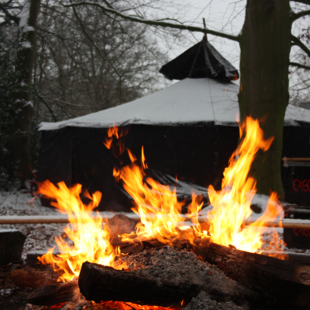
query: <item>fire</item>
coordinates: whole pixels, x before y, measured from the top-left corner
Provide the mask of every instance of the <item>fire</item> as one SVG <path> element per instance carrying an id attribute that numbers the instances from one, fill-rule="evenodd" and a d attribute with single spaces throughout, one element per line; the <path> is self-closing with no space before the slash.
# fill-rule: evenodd
<path id="1" fill-rule="evenodd" d="M 163 185 L 150 178 L 146 178 L 145 170 L 147 167 L 145 160 L 144 151 L 142 146 L 141 159 L 141 165 L 137 164 L 137 160 L 129 150 L 127 150 L 132 163 L 120 169 L 114 169 L 113 174 L 117 180 L 122 180 L 124 189 L 129 193 L 134 200 L 136 205 L 132 210 L 141 217 L 141 223 L 138 223 L 136 233 L 121 236 L 123 241 L 129 241 L 135 238 L 139 239 L 140 241 L 150 239 L 156 239 L 165 244 L 171 244 L 175 238 L 180 237 L 180 230 L 182 230 L 182 225 L 179 227 L 185 218 L 181 213 L 184 203 L 177 200 L 176 189 L 172 189 L 167 185 Z"/>
<path id="2" fill-rule="evenodd" d="M 130 310 L 134 309 L 145 310 L 181 310 L 181 307 L 173 307 L 175 308 L 167 307 L 155 306 L 141 305 L 129 302 L 125 302 L 109 301 L 107 302 L 101 302 L 102 306 L 103 304 L 106 310 L 116 310 L 114 309 L 123 310 Z"/>
<path id="3" fill-rule="evenodd" d="M 94 208 L 98 206 L 101 198 L 101 192 L 95 192 L 91 197 L 86 191 L 83 195 L 92 201 L 87 205 L 83 204 L 80 198 L 82 187 L 80 184 L 74 186 L 68 189 L 64 182 L 60 182 L 57 187 L 47 180 L 39 186 L 38 193 L 45 195 L 56 200 L 57 203 L 52 202 L 52 205 L 56 207 L 61 213 L 67 214 L 71 225 L 66 227 L 64 231 L 74 244 L 67 243 L 61 236 L 55 238 L 56 243 L 61 253 L 56 256 L 52 254 L 55 248 L 50 249 L 45 255 L 38 259 L 44 264 L 52 264 L 54 270 L 59 270 L 63 272 L 59 279 L 62 281 L 69 281 L 79 274 L 83 263 L 87 261 L 109 266 L 114 260 L 115 256 L 119 253 L 112 247 L 109 241 L 109 232 L 103 229 L 103 219 L 98 212 L 94 217 L 92 212 Z"/>
<path id="4" fill-rule="evenodd" d="M 107 136 L 103 142 L 103 143 L 107 149 L 112 149 L 114 156 L 117 157 L 121 155 L 125 150 L 124 143 L 119 139 L 128 134 L 128 129 L 126 130 L 120 130 L 119 132 L 119 128 L 114 125 L 113 127 L 109 128 L 108 127 Z M 117 142 L 113 144 L 114 138 L 114 136 Z"/>
<path id="5" fill-rule="evenodd" d="M 264 134 L 259 125 L 259 121 L 248 117 L 245 123 L 240 126 L 240 138 L 245 135 L 237 149 L 232 155 L 229 161 L 229 165 L 224 172 L 224 177 L 222 181 L 222 190 L 216 192 L 211 184 L 209 187 L 209 199 L 214 209 L 209 213 L 210 219 L 210 230 L 211 238 L 213 242 L 227 246 L 231 244 L 235 246 L 236 248 L 250 252 L 255 252 L 260 249 L 263 243 L 261 236 L 266 229 L 263 222 L 275 220 L 281 214 L 282 208 L 277 203 L 277 194 L 272 192 L 265 212 L 258 220 L 260 224 L 254 223 L 245 229 L 244 222 L 252 213 L 251 207 L 251 202 L 256 192 L 256 180 L 248 175 L 256 153 L 261 149 L 264 151 L 268 150 L 273 141 L 273 137 L 266 140 L 263 139 Z M 278 236 L 273 236 L 277 240 Z"/>
<path id="6" fill-rule="evenodd" d="M 131 195 L 135 202 L 134 212 L 140 216 L 141 221 L 137 226 L 136 232 L 119 236 L 124 241 L 128 241 L 156 239 L 165 244 L 172 244 L 175 239 L 186 239 L 193 243 L 196 237 L 205 238 L 210 238 L 213 242 L 227 246 L 232 245 L 239 249 L 251 252 L 260 252 L 263 243 L 261 237 L 265 230 L 264 222 L 274 220 L 281 214 L 282 208 L 278 203 L 276 193 L 271 194 L 265 213 L 257 222 L 245 227 L 244 223 L 252 213 L 250 206 L 256 191 L 256 181 L 249 174 L 251 165 L 258 150 L 267 151 L 274 138 L 265 140 L 258 121 L 248 117 L 246 122 L 240 126 L 240 137 L 244 136 L 239 146 L 229 160 L 229 166 L 225 169 L 221 191 L 215 191 L 211 184 L 209 188 L 209 196 L 213 209 L 208 215 L 210 227 L 209 231 L 203 231 L 200 226 L 198 216 L 203 204 L 202 199 L 194 194 L 186 216 L 182 215 L 183 202 L 178 201 L 175 188 L 171 189 L 169 185 L 163 185 L 146 176 L 145 170 L 147 169 L 143 146 L 141 153 L 141 162 L 127 149 L 131 164 L 118 169 L 114 168 L 113 174 L 116 179 L 122 183 L 126 191 Z M 68 243 L 61 236 L 55 239 L 61 253 L 55 257 L 52 253 L 54 249 L 50 249 L 40 260 L 44 264 L 52 264 L 55 270 L 60 270 L 64 273 L 60 276 L 60 281 L 68 281 L 79 274 L 82 264 L 86 261 L 111 266 L 118 251 L 111 245 L 109 232 L 103 228 L 104 221 L 97 211 L 95 217 L 93 211 L 99 204 L 102 194 L 96 191 L 91 197 L 87 192 L 83 194 L 91 201 L 88 205 L 83 204 L 80 198 L 82 186 L 78 184 L 69 189 L 62 181 L 56 186 L 46 181 L 39 186 L 39 193 L 55 199 L 58 203 L 52 203 L 60 212 L 68 214 L 70 225 L 66 227 L 64 231 L 73 244 Z M 118 127 L 114 127 L 108 131 L 108 136 L 104 143 L 108 148 L 113 150 L 115 156 L 125 151 L 122 141 L 118 142 L 118 147 L 113 149 L 113 138 L 118 139 L 125 134 L 118 131 Z M 273 244 L 275 250 L 278 245 L 278 237 L 275 233 Z M 190 218 L 193 226 L 186 225 L 185 221 Z"/>

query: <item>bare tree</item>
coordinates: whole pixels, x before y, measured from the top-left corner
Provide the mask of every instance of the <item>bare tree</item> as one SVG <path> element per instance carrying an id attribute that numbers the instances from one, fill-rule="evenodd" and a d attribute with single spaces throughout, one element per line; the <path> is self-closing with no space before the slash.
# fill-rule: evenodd
<path id="1" fill-rule="evenodd" d="M 81 1 L 63 5 L 68 7 L 87 6 L 96 6 L 101 8 L 103 14 L 120 17 L 124 19 L 151 26 L 186 30 L 211 34 L 239 42 L 241 50 L 241 59 L 240 63 L 241 79 L 239 97 L 239 104 L 242 122 L 248 115 L 258 119 L 268 118 L 261 124 L 266 137 L 275 136 L 274 142 L 267 152 L 258 154 L 252 166 L 250 174 L 256 178 L 258 193 L 269 194 L 269 190 L 276 191 L 281 197 L 285 197 L 281 177 L 281 162 L 283 126 L 286 108 L 289 102 L 289 94 L 288 71 L 290 63 L 289 56 L 292 44 L 296 45 L 309 55 L 307 47 L 296 37 L 291 34 L 292 23 L 300 18 L 310 14 L 309 10 L 297 13 L 292 12 L 289 0 L 247 0 L 245 21 L 241 35 L 235 36 L 217 31 L 159 20 L 153 20 L 147 19 L 142 16 L 125 14 L 106 1 L 100 2 Z M 291 1 L 310 5 L 310 0 L 293 0 Z"/>
<path id="2" fill-rule="evenodd" d="M 31 177 L 30 139 L 31 127 L 31 120 L 33 111 L 31 85 L 32 87 L 32 71 L 35 57 L 36 43 L 36 25 L 40 4 L 40 0 L 25 0 L 22 6 L 10 0 L 8 2 L 0 4 L 0 10 L 4 16 L 4 20 L 0 26 L 4 26 L 12 21 L 18 25 L 18 47 L 15 68 L 17 75 L 16 84 L 19 86 L 13 95 L 13 101 L 15 109 L 15 115 L 12 127 L 12 134 L 11 151 L 12 159 L 16 164 L 16 172 L 19 176 L 22 186 L 25 180 Z M 14 12 L 15 9 L 21 9 L 18 16 Z"/>

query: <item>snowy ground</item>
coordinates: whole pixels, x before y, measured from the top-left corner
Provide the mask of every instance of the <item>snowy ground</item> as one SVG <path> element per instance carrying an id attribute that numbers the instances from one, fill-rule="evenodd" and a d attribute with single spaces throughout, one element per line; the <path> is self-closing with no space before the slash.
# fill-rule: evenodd
<path id="1" fill-rule="evenodd" d="M 54 236 L 61 235 L 63 228 L 68 224 L 18 224 L 12 225 L 0 224 L 0 229 L 16 229 L 18 230 L 27 236 L 22 256 L 24 259 L 29 251 L 44 251 L 51 247 L 55 246 Z M 57 215 L 60 213 L 55 209 L 41 206 L 41 204 L 38 198 L 34 199 L 30 194 L 21 191 L 5 192 L 0 190 L 0 216 L 7 215 L 29 216 L 32 215 Z"/>
<path id="2" fill-rule="evenodd" d="M 41 206 L 41 204 L 38 198 L 33 198 L 30 193 L 16 190 L 8 192 L 0 191 L 0 216 L 8 215 L 13 216 L 31 216 L 35 215 L 52 216 L 61 216 L 57 210 L 53 208 Z M 55 242 L 54 237 L 62 234 L 64 227 L 68 224 L 9 224 L 11 225 L 4 224 L 0 224 L 0 230 L 7 229 L 16 229 L 18 230 L 27 236 L 24 247 L 22 257 L 26 258 L 28 252 L 33 251 L 45 251 L 49 248 L 55 246 Z M 310 250 L 302 249 L 289 249 L 285 248 L 285 252 L 301 253 L 310 254 Z M 283 228 L 277 228 L 279 235 L 283 236 Z M 269 239 L 269 233 L 267 232 L 264 236 L 265 241 Z"/>

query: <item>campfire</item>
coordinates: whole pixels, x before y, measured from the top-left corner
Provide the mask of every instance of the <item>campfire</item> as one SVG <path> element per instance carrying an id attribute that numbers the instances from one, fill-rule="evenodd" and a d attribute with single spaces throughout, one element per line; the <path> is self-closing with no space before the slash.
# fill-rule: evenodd
<path id="1" fill-rule="evenodd" d="M 208 296 L 223 301 L 257 300 L 257 296 L 236 282 L 230 284 L 231 278 L 223 279 L 234 288 L 223 288 L 223 282 L 213 283 L 211 277 L 217 274 L 217 278 L 223 278 L 216 267 L 207 267 L 200 259 L 215 263 L 228 274 L 250 288 L 257 288 L 257 281 L 265 281 L 260 273 L 272 273 L 264 276 L 272 282 L 276 276 L 281 279 L 281 274 L 275 273 L 278 260 L 261 255 L 263 243 L 262 236 L 266 230 L 264 223 L 278 220 L 283 212 L 276 193 L 271 193 L 265 212 L 256 222 L 245 227 L 244 222 L 252 215 L 251 202 L 256 192 L 256 180 L 248 175 L 256 153 L 260 150 L 267 151 L 274 138 L 265 139 L 258 121 L 248 117 L 245 123 L 240 125 L 240 144 L 229 160 L 229 164 L 224 173 L 221 191 L 216 191 L 211 184 L 208 189 L 210 202 L 213 208 L 208 212 L 208 222 L 203 224 L 199 223 L 199 214 L 203 205 L 202 198 L 193 193 L 191 202 L 185 215 L 181 213 L 185 202 L 178 201 L 175 190 L 146 176 L 147 166 L 143 148 L 140 161 L 121 142 L 119 138 L 127 133 L 119 131 L 117 127 L 110 128 L 103 144 L 117 156 L 127 151 L 131 164 L 113 169 L 113 174 L 117 182 L 121 182 L 124 188 L 135 202 L 133 210 L 141 220 L 137 223 L 123 215 L 108 221 L 93 211 L 98 205 L 102 197 L 100 192 L 96 192 L 91 195 L 84 190 L 83 195 L 90 200 L 88 204 L 83 203 L 80 197 L 82 193 L 82 185 L 78 184 L 69 189 L 62 181 L 56 186 L 48 181 L 41 183 L 38 192 L 56 201 L 51 203 L 61 212 L 68 215 L 70 223 L 64 231 L 68 238 L 56 237 L 56 243 L 61 253 L 54 255 L 54 247 L 38 259 L 43 264 L 52 266 L 62 291 L 68 291 L 71 299 L 78 304 L 84 299 L 100 302 L 104 309 L 181 309 L 202 291 L 208 292 Z M 287 272 L 286 279 L 293 282 L 291 288 L 300 285 L 309 285 L 308 271 L 289 266 L 290 278 Z M 246 279 L 233 268 L 241 255 L 246 268 L 254 268 L 253 275 L 256 279 Z M 268 245 L 269 253 L 277 253 L 281 259 L 282 241 L 274 229 L 273 238 Z M 36 303 L 42 296 L 42 291 L 29 297 L 29 302 Z M 196 280 L 196 273 L 201 273 L 203 280 Z M 162 264 L 159 259 L 166 262 L 161 270 L 157 266 Z M 206 283 L 206 278 L 213 286 L 213 290 Z M 260 263 L 266 267 L 263 271 L 259 269 Z M 305 275 L 297 280 L 296 273 Z M 65 300 L 55 298 L 59 303 Z M 168 277 L 169 270 L 174 270 Z M 279 291 L 273 298 L 278 298 Z M 82 294 L 77 290 L 78 286 Z"/>

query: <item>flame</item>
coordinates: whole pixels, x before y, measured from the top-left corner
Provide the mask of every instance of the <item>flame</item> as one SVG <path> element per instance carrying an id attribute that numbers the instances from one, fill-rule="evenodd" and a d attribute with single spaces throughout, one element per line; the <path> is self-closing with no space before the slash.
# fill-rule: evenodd
<path id="1" fill-rule="evenodd" d="M 107 136 L 105 140 L 104 142 L 103 140 L 103 144 L 109 149 L 111 148 L 113 140 L 113 136 L 115 136 L 118 140 L 119 138 L 118 129 L 119 128 L 114 125 L 113 127 L 109 128 L 108 127 Z"/>
<path id="2" fill-rule="evenodd" d="M 99 205 L 101 197 L 101 192 L 95 192 L 92 197 L 86 192 L 84 195 L 92 201 L 87 205 L 83 204 L 80 197 L 82 186 L 79 184 L 68 189 L 64 182 L 57 183 L 57 187 L 49 181 L 46 181 L 39 186 L 38 193 L 57 200 L 57 203 L 50 203 L 57 208 L 60 212 L 68 215 L 70 225 L 63 230 L 74 244 L 67 243 L 61 236 L 55 238 L 56 243 L 61 253 L 62 254 L 53 255 L 54 248 L 51 249 L 39 259 L 44 264 L 52 264 L 54 270 L 61 270 L 63 273 L 58 280 L 63 281 L 69 281 L 79 275 L 83 262 L 87 261 L 104 265 L 111 265 L 116 255 L 118 250 L 113 248 L 109 241 L 109 232 L 103 229 L 103 219 L 98 212 L 94 217 L 92 210 Z"/>
<path id="3" fill-rule="evenodd" d="M 109 128 L 108 127 L 107 136 L 103 142 L 107 149 L 111 149 L 112 148 L 114 156 L 117 157 L 124 153 L 125 149 L 124 144 L 122 140 L 120 140 L 120 138 L 128 134 L 128 128 L 125 130 L 121 129 L 119 132 L 119 128 L 114 125 L 113 127 Z M 117 143 L 116 142 L 114 146 L 113 144 L 113 140 L 115 136 Z"/>
<path id="4" fill-rule="evenodd" d="M 277 201 L 276 192 L 271 194 L 265 213 L 254 223 L 246 227 L 244 223 L 252 213 L 250 206 L 256 191 L 256 181 L 249 175 L 250 167 L 258 150 L 268 150 L 274 138 L 265 140 L 258 121 L 248 117 L 245 123 L 240 126 L 240 137 L 244 136 L 239 146 L 229 160 L 229 166 L 225 169 L 221 191 L 215 191 L 212 185 L 209 186 L 209 198 L 213 208 L 209 215 L 209 227 L 202 229 L 198 220 L 198 216 L 203 204 L 202 198 L 192 193 L 192 203 L 188 206 L 188 212 L 186 216 L 182 215 L 183 202 L 178 201 L 175 188 L 160 183 L 146 176 L 145 171 L 147 167 L 143 146 L 141 152 L 141 162 L 127 149 L 131 164 L 118 169 L 114 168 L 113 173 L 114 177 L 123 184 L 124 189 L 131 195 L 135 202 L 135 206 L 132 210 L 140 216 L 141 221 L 137 226 L 136 232 L 120 235 L 121 240 L 130 242 L 156 239 L 165 244 L 171 244 L 177 239 L 186 239 L 193 243 L 196 237 L 210 238 L 213 242 L 227 246 L 231 244 L 239 249 L 251 252 L 260 252 L 263 244 L 262 235 L 266 229 L 264 225 L 266 221 L 276 220 L 282 212 L 282 208 Z M 44 264 L 52 264 L 55 270 L 59 270 L 63 272 L 59 280 L 68 281 L 79 274 L 82 264 L 86 261 L 111 266 L 119 251 L 110 244 L 110 233 L 102 227 L 104 221 L 97 211 L 95 217 L 93 211 L 99 204 L 102 194 L 96 191 L 91 197 L 86 191 L 85 195 L 91 202 L 87 205 L 83 204 L 80 198 L 82 186 L 78 184 L 69 189 L 62 181 L 56 186 L 47 180 L 39 186 L 38 193 L 54 199 L 58 202 L 53 204 L 60 212 L 68 214 L 70 225 L 63 229 L 73 244 L 68 243 L 61 236 L 55 239 L 61 254 L 56 256 L 52 254 L 54 249 L 50 249 L 40 260 Z M 105 144 L 109 148 L 113 146 L 109 139 L 118 138 L 125 134 L 116 127 L 108 130 L 108 137 Z M 274 250 L 281 248 L 281 243 L 275 231 L 270 247 Z M 183 222 L 191 218 L 192 226 Z"/>
<path id="5" fill-rule="evenodd" d="M 266 229 L 263 222 L 274 220 L 281 214 L 282 208 L 277 202 L 277 194 L 272 192 L 265 212 L 257 221 L 260 224 L 254 223 L 248 227 L 244 227 L 245 220 L 248 219 L 252 212 L 251 207 L 251 202 L 256 192 L 256 180 L 248 175 L 256 153 L 261 149 L 266 152 L 273 141 L 274 137 L 264 140 L 264 134 L 257 121 L 248 116 L 245 123 L 240 126 L 240 138 L 245 134 L 235 153 L 233 153 L 229 161 L 229 165 L 224 172 L 224 177 L 222 181 L 222 190 L 216 192 L 211 184 L 209 187 L 209 199 L 214 209 L 209 213 L 210 219 L 210 230 L 211 238 L 213 242 L 227 246 L 231 244 L 239 249 L 250 252 L 256 252 L 262 247 L 263 243 L 261 237 Z M 274 234 L 275 242 L 278 238 L 277 234 Z"/>
<path id="6" fill-rule="evenodd" d="M 130 235 L 126 234 L 121 236 L 123 241 L 129 241 L 135 238 L 139 240 L 156 239 L 165 244 L 171 244 L 174 240 L 180 236 L 180 224 L 184 221 L 185 217 L 181 213 L 184 202 L 177 201 L 176 188 L 172 189 L 167 185 L 163 185 L 151 178 L 147 178 L 144 169 L 148 168 L 145 162 L 144 150 L 142 146 L 141 157 L 141 165 L 138 164 L 134 155 L 127 149 L 129 157 L 133 163 L 120 169 L 114 168 L 113 173 L 114 177 L 118 180 L 122 180 L 124 189 L 129 193 L 134 200 L 136 205 L 132 210 L 140 216 L 141 222 L 137 224 L 136 232 Z"/>

